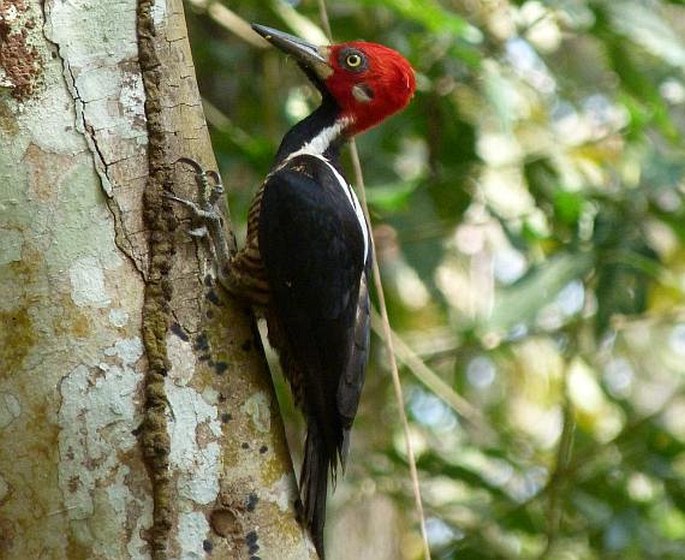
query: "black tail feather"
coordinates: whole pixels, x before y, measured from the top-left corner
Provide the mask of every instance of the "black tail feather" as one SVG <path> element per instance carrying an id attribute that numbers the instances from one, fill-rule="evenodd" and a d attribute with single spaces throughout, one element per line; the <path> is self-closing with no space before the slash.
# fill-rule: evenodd
<path id="1" fill-rule="evenodd" d="M 327 452 L 327 447 L 320 433 L 315 421 L 309 421 L 301 474 L 300 486 L 304 508 L 304 519 L 320 559 L 325 560 L 323 535 L 326 515 L 326 505 L 329 470 L 332 460 L 335 460 L 335 454 Z"/>

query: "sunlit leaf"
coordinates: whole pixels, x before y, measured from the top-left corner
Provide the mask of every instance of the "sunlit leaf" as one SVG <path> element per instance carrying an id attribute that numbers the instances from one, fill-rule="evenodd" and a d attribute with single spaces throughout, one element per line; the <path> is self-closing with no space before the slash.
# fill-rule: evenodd
<path id="1" fill-rule="evenodd" d="M 653 54 L 661 58 L 667 63 L 677 67 L 685 68 L 685 43 L 680 35 L 674 30 L 665 13 L 654 6 L 649 6 L 633 0 L 612 0 L 605 3 L 613 25 L 617 32 L 622 33 Z"/>
<path id="2" fill-rule="evenodd" d="M 453 12 L 443 8 L 433 0 L 422 1 L 418 0 L 362 0 L 359 4 L 374 7 L 381 5 L 398 13 L 403 17 L 421 24 L 434 33 L 451 33 L 465 41 L 472 43 L 480 43 L 483 38 L 481 31 Z"/>
<path id="3" fill-rule="evenodd" d="M 685 267 L 685 2 L 681 0 L 568 0 L 492 2 L 448 2 L 441 0 L 343 0 L 326 3 L 334 37 L 383 41 L 405 54 L 416 70 L 418 90 L 409 107 L 362 136 L 359 146 L 392 323 L 417 360 L 481 411 L 487 431 L 459 416 L 450 417 L 450 425 L 425 421 L 439 412 L 436 398 L 426 398 L 421 418 L 409 398 L 410 432 L 417 443 L 427 515 L 445 529 L 432 550 L 435 560 L 539 558 L 661 560 L 685 558 L 685 406 L 682 377 Z M 222 170 L 237 227 L 245 227 L 249 194 L 263 181 L 282 136 L 295 118 L 286 101 L 306 97 L 313 108 L 319 98 L 297 66 L 274 49 L 264 51 L 235 35 L 194 0 L 186 12 L 193 39 L 193 54 L 218 162 Z M 406 459 L 400 452 L 403 431 L 387 374 L 388 352 L 374 336 L 365 391 L 352 435 L 351 454 L 329 510 L 328 536 L 345 544 L 336 557 L 344 560 L 350 533 L 339 536 L 336 518 L 341 511 L 356 517 L 367 497 L 383 495 L 395 512 L 381 523 L 398 525 L 404 555 L 421 548 Z M 319 2 L 246 0 L 231 7 L 240 17 L 323 41 Z M 283 383 L 281 411 L 292 427 L 296 421 L 287 386 Z M 472 367 L 480 359 L 489 363 L 488 375 L 477 379 Z M 589 414 L 586 399 L 600 403 L 590 422 L 575 421 Z M 586 392 L 578 391 L 577 364 L 582 362 Z M 351 179 L 349 154 L 343 151 L 342 170 Z M 412 166 L 397 165 L 410 153 Z M 291 440 L 302 441 L 299 424 Z M 384 560 L 377 548 L 368 555 Z"/>
<path id="4" fill-rule="evenodd" d="M 582 279 L 591 268 L 593 261 L 593 255 L 589 252 L 561 254 L 546 262 L 544 266 L 535 266 L 523 278 L 512 285 L 500 290 L 494 304 L 493 312 L 483 322 L 480 328 L 485 333 L 493 333 L 504 334 L 517 325 L 529 325 L 541 308 L 552 302 L 561 289 L 574 279 Z"/>
<path id="5" fill-rule="evenodd" d="M 400 182 L 391 184 L 377 185 L 367 190 L 366 197 L 369 205 L 383 211 L 389 212 L 398 211 L 407 207 L 411 195 L 419 185 L 419 181 L 413 181 L 409 182 Z"/>

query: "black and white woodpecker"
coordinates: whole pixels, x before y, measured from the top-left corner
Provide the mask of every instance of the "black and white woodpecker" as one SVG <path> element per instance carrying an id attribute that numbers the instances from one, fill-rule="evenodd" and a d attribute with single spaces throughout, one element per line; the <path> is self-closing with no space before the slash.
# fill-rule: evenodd
<path id="1" fill-rule="evenodd" d="M 357 410 L 364 381 L 369 341 L 369 307 L 368 280 L 372 255 L 371 233 L 356 195 L 344 176 L 339 161 L 340 149 L 349 138 L 375 125 L 407 105 L 415 90 L 415 75 L 410 65 L 398 52 L 378 44 L 357 41 L 318 47 L 288 34 L 257 24 L 253 29 L 277 48 L 292 56 L 322 96 L 321 106 L 285 134 L 270 171 L 255 196 L 249 214 L 246 244 L 242 250 L 229 257 L 225 240 L 213 239 L 228 262 L 219 263 L 221 282 L 230 292 L 252 303 L 265 316 L 270 344 L 275 348 L 297 404 L 306 418 L 307 432 L 300 481 L 304 520 L 320 557 L 324 558 L 323 536 L 328 480 L 346 461 L 350 431 Z M 200 216 L 211 217 L 211 210 L 186 202 Z"/>

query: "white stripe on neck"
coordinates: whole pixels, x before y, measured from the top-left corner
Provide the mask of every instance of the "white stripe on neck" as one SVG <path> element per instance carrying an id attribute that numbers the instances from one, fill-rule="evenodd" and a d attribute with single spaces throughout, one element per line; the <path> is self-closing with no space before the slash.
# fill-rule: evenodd
<path id="1" fill-rule="evenodd" d="M 289 156 L 292 157 L 304 153 L 316 155 L 323 155 L 329 148 L 332 142 L 339 137 L 344 129 L 351 123 L 351 119 L 347 118 L 343 118 L 336 121 L 330 126 L 323 129 L 313 138 L 309 141 L 301 148 Z"/>

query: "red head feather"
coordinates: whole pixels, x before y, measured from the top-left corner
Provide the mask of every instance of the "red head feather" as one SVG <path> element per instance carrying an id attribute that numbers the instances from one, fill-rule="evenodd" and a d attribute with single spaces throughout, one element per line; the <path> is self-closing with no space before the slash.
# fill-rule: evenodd
<path id="1" fill-rule="evenodd" d="M 319 47 L 289 34 L 264 26 L 253 24 L 253 29 L 277 47 L 295 58 L 301 66 L 308 69 L 318 82 L 317 87 L 323 85 L 336 101 L 341 109 L 341 118 L 347 121 L 343 134 L 350 136 L 361 132 L 379 123 L 385 118 L 402 109 L 408 104 L 415 90 L 416 84 L 414 72 L 407 60 L 394 50 L 378 44 L 358 41 Z"/>
<path id="2" fill-rule="evenodd" d="M 397 52 L 389 48 L 378 44 L 357 41 L 328 46 L 328 63 L 333 70 L 325 80 L 326 87 L 338 103 L 342 110 L 342 117 L 350 119 L 351 123 L 346 130 L 347 135 L 354 135 L 374 126 L 387 117 L 404 108 L 412 97 L 416 87 L 414 71 L 406 59 Z"/>

